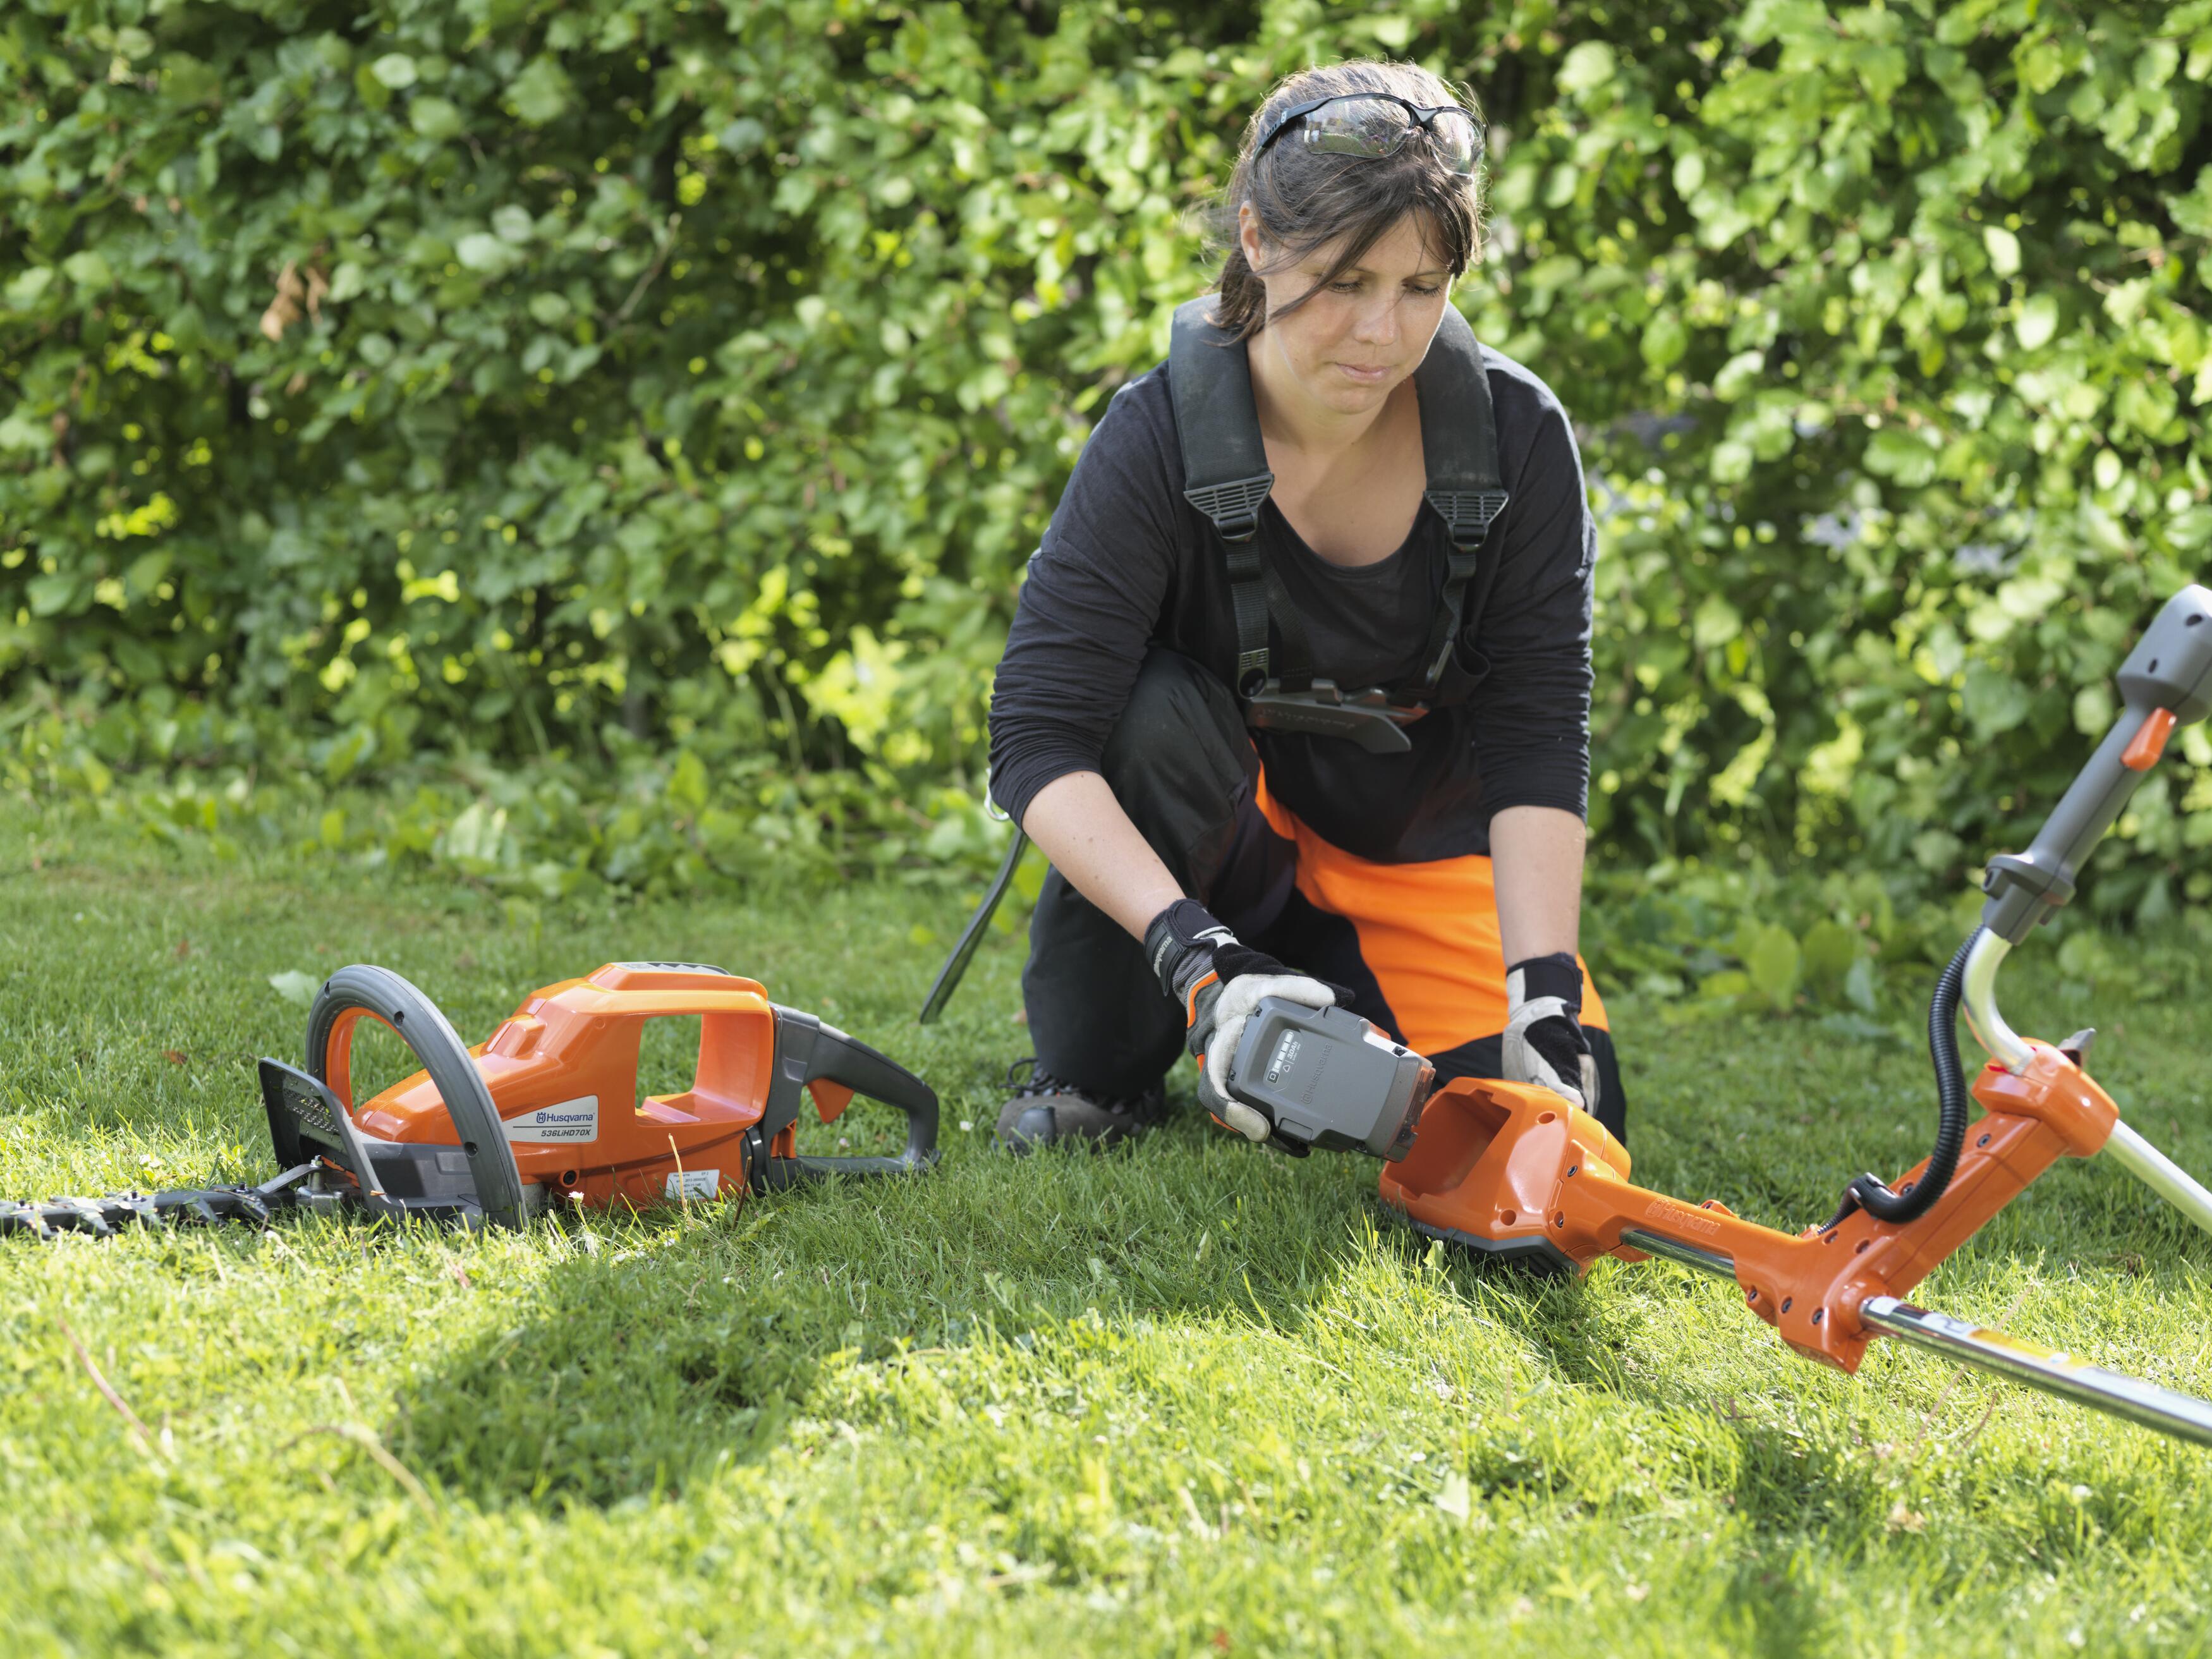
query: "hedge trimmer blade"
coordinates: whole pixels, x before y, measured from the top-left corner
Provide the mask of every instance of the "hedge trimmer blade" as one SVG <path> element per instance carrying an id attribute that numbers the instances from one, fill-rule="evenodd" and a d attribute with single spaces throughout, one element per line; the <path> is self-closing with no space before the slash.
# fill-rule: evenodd
<path id="1" fill-rule="evenodd" d="M 27 1203 L 0 1200 L 0 1236 L 21 1232 L 46 1242 L 66 1231 L 111 1237 L 131 1225 L 212 1224 L 224 1223 L 265 1224 L 276 1212 L 308 1200 L 307 1182 L 318 1173 L 315 1163 L 301 1164 L 259 1187 L 235 1186 L 165 1190 L 147 1195 L 133 1192 L 96 1198 L 61 1197 Z"/>

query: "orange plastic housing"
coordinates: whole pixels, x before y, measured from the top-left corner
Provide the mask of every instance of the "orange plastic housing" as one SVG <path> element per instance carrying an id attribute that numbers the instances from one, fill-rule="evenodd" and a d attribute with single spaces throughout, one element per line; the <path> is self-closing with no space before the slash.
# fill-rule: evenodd
<path id="1" fill-rule="evenodd" d="M 1625 1230 L 1642 1230 L 1703 1253 L 1739 1279 L 1748 1306 L 1802 1354 L 1854 1372 L 1871 1337 L 1857 1313 L 1868 1296 L 1903 1297 L 2061 1156 L 2090 1157 L 2106 1143 L 2118 1114 L 2109 1097 L 2058 1049 L 2037 1043 L 2018 1075 L 1991 1061 L 1976 1079 L 1972 1092 L 1986 1114 L 1970 1125 L 1953 1182 L 1928 1212 L 1912 1223 L 1889 1224 L 1858 1210 L 1837 1224 L 1794 1237 L 1739 1218 L 1714 1200 L 1697 1206 L 1631 1184 L 1627 1152 L 1595 1121 L 1544 1089 L 1463 1079 L 1443 1089 L 1425 1106 L 1411 1153 L 1381 1173 L 1381 1196 L 1425 1231 L 1490 1253 L 1543 1256 L 1581 1268 L 1600 1255 L 1646 1259 L 1621 1240 Z"/>
<path id="2" fill-rule="evenodd" d="M 599 1205 L 626 1199 L 636 1204 L 742 1191 L 747 1176 L 743 1137 L 764 1115 L 775 1049 L 775 1017 L 761 984 L 749 979 L 674 965 L 608 963 L 588 975 L 533 991 L 487 1041 L 469 1049 L 501 1115 L 523 1182 Z M 386 1139 L 452 1144 L 453 1126 L 428 1073 L 418 1072 L 353 1109 L 349 1053 L 356 1011 L 342 1017 L 330 1041 L 326 1079 L 364 1133 Z M 702 1017 L 696 1079 L 683 1094 L 640 1097 L 637 1092 L 640 1045 L 647 1019 L 685 1014 Z M 832 1085 L 813 1085 L 825 1120 L 842 1109 L 850 1092 Z"/>

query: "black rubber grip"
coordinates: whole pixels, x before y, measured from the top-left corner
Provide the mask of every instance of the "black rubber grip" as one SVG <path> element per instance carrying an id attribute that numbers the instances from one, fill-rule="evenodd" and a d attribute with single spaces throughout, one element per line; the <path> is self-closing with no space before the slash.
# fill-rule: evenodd
<path id="1" fill-rule="evenodd" d="M 754 1153 L 748 1164 L 748 1182 L 757 1191 L 776 1190 L 834 1176 L 866 1177 L 921 1172 L 933 1166 L 938 1158 L 939 1102 L 933 1091 L 922 1080 L 872 1047 L 801 1011 L 775 1006 L 776 1050 L 769 1099 L 761 1123 L 750 1133 Z M 902 1110 L 908 1120 L 907 1149 L 898 1157 L 772 1157 L 766 1149 L 781 1132 L 797 1122 L 801 1090 L 813 1081 L 836 1084 Z"/>
<path id="2" fill-rule="evenodd" d="M 2148 720 L 2163 710 L 2173 715 L 2177 727 L 2203 719 L 2212 708 L 2212 591 L 2192 584 L 2170 599 L 2124 661 L 2117 676 L 2124 702 L 2123 712 L 2023 854 L 2003 854 L 1991 860 L 1983 885 L 1988 894 L 1981 924 L 2014 945 L 2073 896 L 2079 872 L 2147 773 L 2126 764 L 2124 757 Z"/>

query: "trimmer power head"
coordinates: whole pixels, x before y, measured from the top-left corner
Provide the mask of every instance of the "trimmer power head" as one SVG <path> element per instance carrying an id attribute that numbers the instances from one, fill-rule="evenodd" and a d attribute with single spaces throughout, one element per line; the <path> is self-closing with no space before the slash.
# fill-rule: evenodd
<path id="1" fill-rule="evenodd" d="M 260 1078 L 275 1149 L 285 1166 L 314 1165 L 319 1176 L 304 1201 L 355 1202 L 375 1213 L 416 1213 L 511 1225 L 555 1201 L 638 1205 L 775 1189 L 833 1175 L 875 1176 L 923 1170 L 936 1160 L 937 1097 L 921 1080 L 866 1045 L 808 1014 L 770 1002 L 762 984 L 704 964 L 633 961 L 533 991 L 485 1042 L 467 1048 L 422 994 L 391 970 L 366 965 L 341 969 L 321 988 L 310 1011 L 304 1068 L 263 1060 Z M 908 1117 L 907 1148 L 897 1158 L 799 1158 L 794 1150 L 800 1093 L 811 1093 L 822 1121 L 835 1121 L 856 1093 L 899 1108 Z M 640 1096 L 637 1087 L 640 1045 L 648 1020 L 696 1014 L 701 1022 L 698 1060 L 691 1087 L 677 1095 Z M 351 1039 L 362 1018 L 376 1019 L 402 1037 L 424 1068 L 365 1101 L 352 1098 Z"/>
<path id="2" fill-rule="evenodd" d="M 1405 1212 L 1418 1231 L 1450 1242 L 1479 1256 L 1550 1271 L 1579 1271 L 1594 1253 L 1565 1235 L 1559 1201 L 1566 1183 L 1601 1171 L 1625 1182 L 1632 1164 L 1626 1150 L 1598 1121 L 1547 1089 L 1495 1080 L 1463 1079 L 1451 1082 L 1428 1100 L 1410 1153 L 1380 1173 L 1380 1194 L 1385 1203 Z"/>

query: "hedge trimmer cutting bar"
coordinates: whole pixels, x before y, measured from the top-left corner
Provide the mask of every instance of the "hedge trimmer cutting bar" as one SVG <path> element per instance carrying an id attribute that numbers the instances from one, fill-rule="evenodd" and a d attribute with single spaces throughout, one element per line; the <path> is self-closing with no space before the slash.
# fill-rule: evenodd
<path id="1" fill-rule="evenodd" d="M 237 1186 L 167 1190 L 149 1194 L 130 1193 L 96 1198 L 56 1198 L 32 1204 L 0 1200 L 0 1235 L 25 1231 L 43 1239 L 70 1231 L 108 1237 L 131 1224 L 219 1224 L 231 1222 L 258 1225 L 265 1224 L 276 1212 L 302 1201 L 301 1183 L 315 1171 L 313 1164 L 302 1164 L 258 1187 Z"/>
<path id="2" fill-rule="evenodd" d="M 265 1223 L 281 1209 L 338 1210 L 512 1226 L 558 1200 L 635 1205 L 777 1189 L 832 1176 L 872 1176 L 924 1170 L 936 1161 L 936 1096 L 910 1072 L 811 1015 L 770 1003 L 759 983 L 700 963 L 621 963 L 536 991 L 482 1044 L 465 1048 L 441 1013 L 407 981 L 380 966 L 343 968 L 321 987 L 309 1012 L 304 1070 L 264 1058 L 258 1076 L 281 1175 L 263 1184 L 0 1204 L 0 1232 L 113 1234 L 127 1224 Z M 896 1107 L 907 1115 L 907 1146 L 897 1157 L 801 1158 L 794 1145 L 801 1093 L 811 1094 L 823 1122 L 836 1120 L 856 1093 Z M 648 1020 L 690 1015 L 701 1021 L 697 1068 L 690 1088 L 675 1096 L 638 1095 L 639 1048 Z M 373 1018 L 400 1036 L 423 1068 L 362 1103 L 352 1101 L 352 1036 L 361 1018 Z"/>

